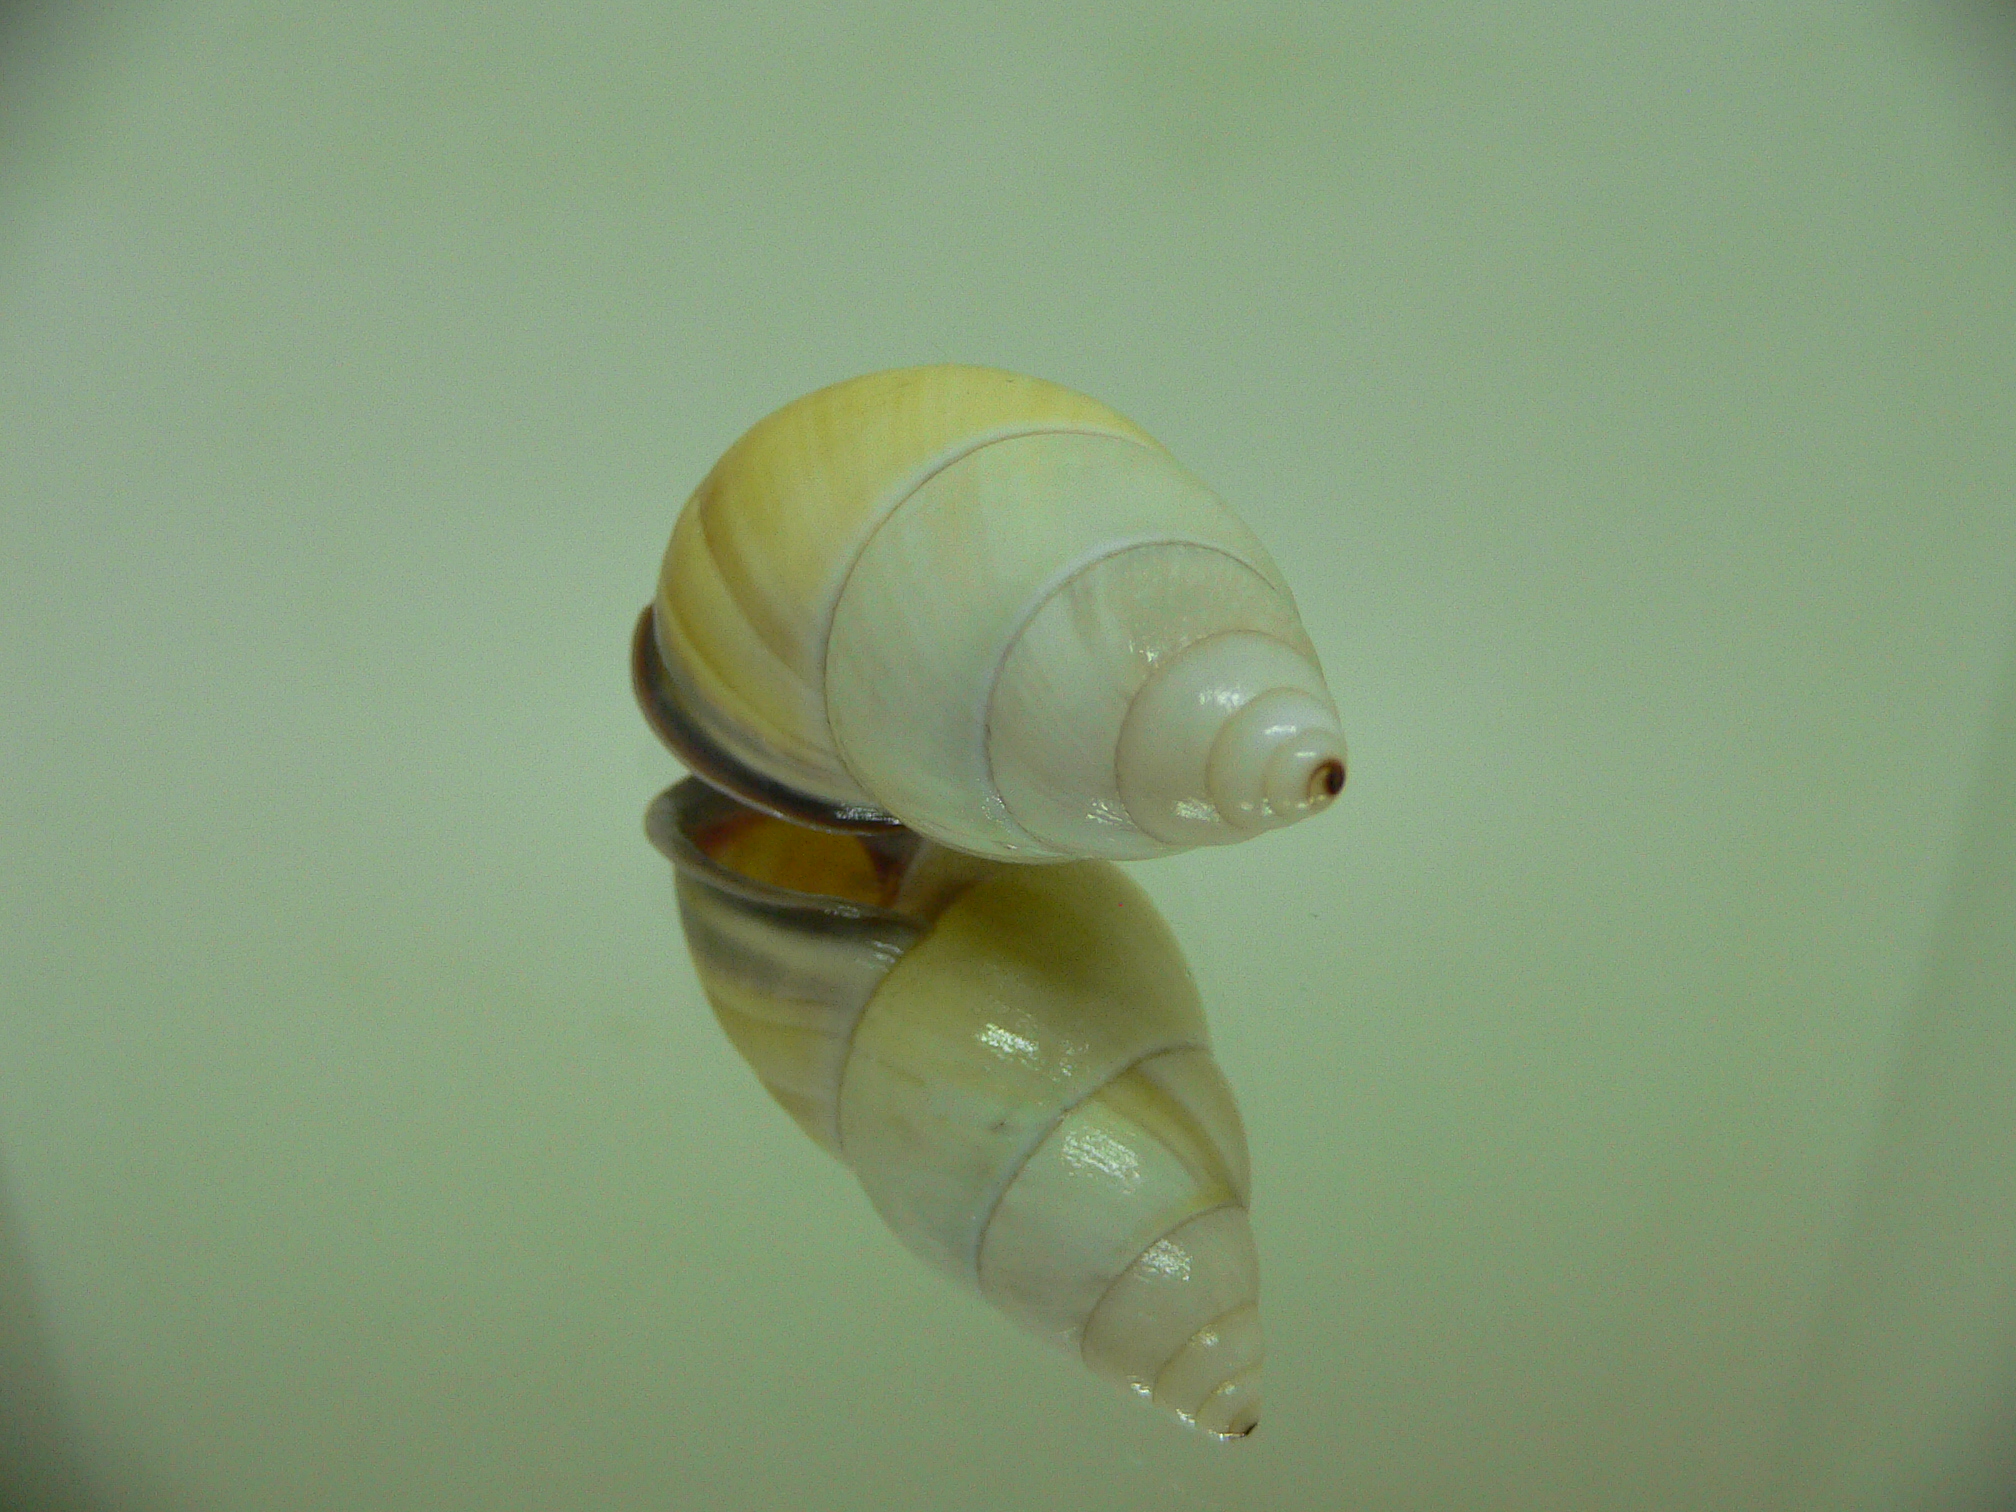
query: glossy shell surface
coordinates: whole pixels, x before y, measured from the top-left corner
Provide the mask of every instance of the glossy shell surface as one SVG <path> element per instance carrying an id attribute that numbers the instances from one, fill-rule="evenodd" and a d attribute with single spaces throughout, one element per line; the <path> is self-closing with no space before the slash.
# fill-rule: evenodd
<path id="1" fill-rule="evenodd" d="M 1154 439 L 1103 404 L 1058 385 L 989 369 L 945 366 L 870 375 L 805 396 L 758 423 L 723 456 L 686 505 L 671 538 L 637 651 L 639 690 L 653 721 L 702 776 L 762 807 L 853 824 L 892 818 L 945 846 L 1002 860 L 1133 859 L 1245 838 L 1321 809 L 1344 783 L 1338 716 L 1285 579 L 1252 532 Z"/>
<path id="2" fill-rule="evenodd" d="M 1145 894 L 1104 862 L 1032 869 L 955 854 L 904 832 L 863 836 L 808 831 L 751 810 L 692 780 L 654 802 L 646 829 L 675 864 L 682 920 L 704 990 L 727 1036 L 805 1133 L 852 1168 L 879 1214 L 909 1248 L 1027 1328 L 1211 1434 L 1242 1437 L 1258 1420 L 1262 1349 L 1246 1143 L 1234 1098 L 1212 1056 L 1200 1002 L 1181 953 Z"/>

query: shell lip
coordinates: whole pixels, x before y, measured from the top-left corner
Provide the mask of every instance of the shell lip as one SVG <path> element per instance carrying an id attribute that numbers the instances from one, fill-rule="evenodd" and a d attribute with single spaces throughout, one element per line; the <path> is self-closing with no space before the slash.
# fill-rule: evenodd
<path id="1" fill-rule="evenodd" d="M 837 806 L 801 793 L 740 761 L 709 736 L 687 708 L 661 657 L 655 632 L 655 605 L 645 606 L 632 638 L 631 667 L 633 690 L 644 718 L 658 738 L 701 780 L 744 805 L 778 819 L 829 832 L 866 835 L 890 834 L 904 828 L 892 814 L 866 803 Z"/>
<path id="2" fill-rule="evenodd" d="M 644 827 L 648 841 L 679 871 L 774 916 L 814 916 L 821 924 L 846 929 L 862 921 L 884 926 L 893 920 L 913 929 L 917 921 L 897 910 L 791 889 L 752 878 L 714 860 L 693 837 L 696 833 L 737 814 L 749 812 L 749 805 L 695 777 L 689 777 L 658 794 L 646 809 Z M 892 864 L 902 866 L 922 843 L 913 833 L 899 827 L 877 836 L 862 836 L 862 844 L 891 853 Z"/>

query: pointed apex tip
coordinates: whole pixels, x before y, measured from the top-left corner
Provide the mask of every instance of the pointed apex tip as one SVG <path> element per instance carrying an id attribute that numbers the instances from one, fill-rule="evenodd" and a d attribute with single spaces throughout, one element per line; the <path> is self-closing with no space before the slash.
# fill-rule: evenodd
<path id="1" fill-rule="evenodd" d="M 1308 800 L 1313 804 L 1321 804 L 1335 797 L 1341 792 L 1346 780 L 1346 767 L 1341 758 L 1333 757 L 1318 765 L 1312 772 L 1308 789 Z"/>
<path id="2" fill-rule="evenodd" d="M 1236 1441 L 1250 1437 L 1257 1428 L 1261 1410 L 1261 1365 L 1256 1361 L 1219 1386 L 1198 1410 L 1195 1420 L 1198 1427 L 1224 1441 Z"/>
<path id="3" fill-rule="evenodd" d="M 1260 772 L 1254 828 L 1269 828 L 1296 822 L 1328 806 L 1343 789 L 1347 775 L 1340 736 L 1319 708 L 1300 710 L 1304 695 L 1292 694 L 1284 696 L 1271 695 L 1253 703 L 1264 724 L 1261 738 L 1269 743 L 1259 758 L 1266 763 Z"/>

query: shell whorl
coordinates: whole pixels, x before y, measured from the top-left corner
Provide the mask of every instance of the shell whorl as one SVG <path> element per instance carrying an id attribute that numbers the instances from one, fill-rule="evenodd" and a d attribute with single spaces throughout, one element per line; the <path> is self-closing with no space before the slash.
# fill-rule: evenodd
<path id="1" fill-rule="evenodd" d="M 935 367 L 872 375 L 808 395 L 760 422 L 725 454 L 691 499 L 671 538 L 651 613 L 652 688 L 724 763 L 837 812 L 890 815 L 941 844 L 1003 860 L 1132 859 L 1241 838 L 1321 808 L 1343 782 L 1343 748 L 1335 709 L 1284 579 L 1252 532 L 1148 435 L 1100 403 L 1051 383 L 981 368 Z"/>
<path id="2" fill-rule="evenodd" d="M 1236 1438 L 1257 1422 L 1262 1348 L 1257 1309 L 1258 1267 L 1247 1214 L 1251 1177 L 1239 1112 L 1211 1054 L 1202 1010 L 1182 955 L 1143 893 L 1104 862 L 1032 870 L 961 856 L 906 833 L 853 837 L 812 832 L 763 816 L 688 780 L 654 802 L 646 829 L 677 867 L 681 917 L 701 980 L 722 1027 L 771 1092 L 808 1133 L 853 1170 L 884 1220 L 907 1246 L 1031 1330 L 1209 1432 Z"/>

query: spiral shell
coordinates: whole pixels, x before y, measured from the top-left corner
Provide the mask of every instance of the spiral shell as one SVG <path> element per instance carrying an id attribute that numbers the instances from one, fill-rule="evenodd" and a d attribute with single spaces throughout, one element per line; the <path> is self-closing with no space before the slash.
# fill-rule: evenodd
<path id="1" fill-rule="evenodd" d="M 701 775 L 763 808 L 805 821 L 864 826 L 897 821 L 948 847 L 1003 860 L 1134 859 L 1242 839 L 1317 811 L 1342 788 L 1345 768 L 1338 714 L 1284 578 L 1257 539 L 1209 490 L 1139 428 L 1096 401 L 1044 381 L 981 368 L 942 366 L 874 374 L 810 394 L 759 422 L 722 457 L 681 513 L 635 645 L 638 691 L 654 724 Z"/>
<path id="2" fill-rule="evenodd" d="M 1033 1331 L 1212 1435 L 1242 1437 L 1257 1424 L 1262 1354 L 1256 1255 L 1248 1218 L 1250 1175 L 1241 1117 L 1213 1057 L 1196 989 L 1175 942 L 1143 893 L 1105 862 L 1027 869 L 956 855 L 902 831 L 868 838 L 813 832 L 780 822 L 688 779 L 653 803 L 646 830 L 675 864 L 682 922 L 703 987 L 725 1032 L 775 1098 L 811 1137 L 850 1166 L 885 1222 L 909 1248 Z"/>

